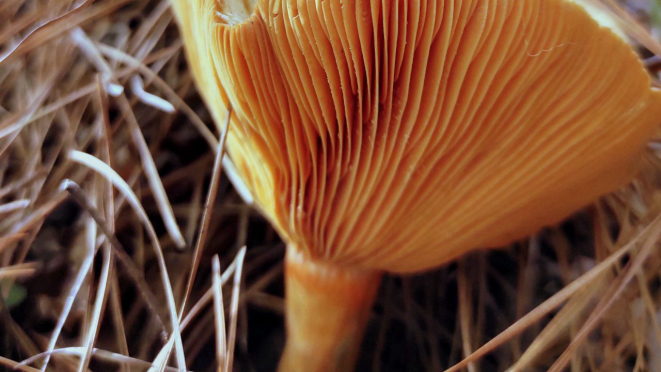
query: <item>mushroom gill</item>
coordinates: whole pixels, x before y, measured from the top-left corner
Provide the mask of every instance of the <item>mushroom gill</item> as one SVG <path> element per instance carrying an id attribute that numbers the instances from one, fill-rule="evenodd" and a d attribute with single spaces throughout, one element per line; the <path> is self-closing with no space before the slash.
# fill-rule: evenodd
<path id="1" fill-rule="evenodd" d="M 345 345 L 356 345 L 381 272 L 415 272 L 436 267 L 474 249 L 501 246 L 558 221 L 635 176 L 645 144 L 661 122 L 661 92 L 650 88 L 650 80 L 637 56 L 624 41 L 592 19 L 582 7 L 566 0 L 309 0 L 262 0 L 256 1 L 173 0 L 194 76 L 217 123 L 221 123 L 228 104 L 234 108 L 226 147 L 263 213 L 288 244 L 287 279 L 287 312 L 308 315 L 288 318 L 289 341 L 281 367 L 290 370 L 332 370 L 356 357 Z M 306 350 L 296 332 L 332 333 L 344 327 L 353 331 L 337 331 L 334 350 Z M 332 305 L 347 311 L 330 325 L 310 324 L 330 314 Z M 295 361 L 313 353 L 318 362 Z M 362 310 L 351 309 L 350 303 L 361 303 Z M 343 285 L 327 285 L 334 280 Z"/>

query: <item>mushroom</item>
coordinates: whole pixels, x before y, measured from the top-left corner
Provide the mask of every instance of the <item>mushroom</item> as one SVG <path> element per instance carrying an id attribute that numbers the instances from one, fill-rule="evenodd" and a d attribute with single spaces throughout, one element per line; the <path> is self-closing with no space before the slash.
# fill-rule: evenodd
<path id="1" fill-rule="evenodd" d="M 382 272 L 413 273 L 435 268 L 472 250 L 500 247 L 556 223 L 597 198 L 625 184 L 636 174 L 646 143 L 661 122 L 661 92 L 650 87 L 650 79 L 638 58 L 625 41 L 593 20 L 581 6 L 565 0 L 317 0 L 173 0 L 194 77 L 217 123 L 222 123 L 227 105 L 233 107 L 227 149 L 261 210 L 288 245 L 286 259 L 286 319 L 288 339 L 280 366 L 283 371 L 344 371 L 352 369 Z"/>

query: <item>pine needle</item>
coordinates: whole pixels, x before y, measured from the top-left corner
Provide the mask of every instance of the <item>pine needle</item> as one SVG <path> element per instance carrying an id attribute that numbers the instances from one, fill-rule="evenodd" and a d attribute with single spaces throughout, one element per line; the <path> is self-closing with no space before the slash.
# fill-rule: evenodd
<path id="1" fill-rule="evenodd" d="M 121 177 L 110 167 L 93 156 L 77 151 L 73 151 L 68 154 L 70 159 L 94 170 L 112 182 L 114 186 L 118 188 L 127 199 L 129 203 L 140 219 L 147 231 L 157 257 L 162 281 L 166 295 L 168 307 L 174 338 L 174 344 L 177 354 L 177 359 L 180 371 L 186 371 L 185 358 L 181 338 L 178 325 L 178 320 L 172 288 L 167 272 L 167 269 L 158 237 L 144 209 L 131 189 Z"/>

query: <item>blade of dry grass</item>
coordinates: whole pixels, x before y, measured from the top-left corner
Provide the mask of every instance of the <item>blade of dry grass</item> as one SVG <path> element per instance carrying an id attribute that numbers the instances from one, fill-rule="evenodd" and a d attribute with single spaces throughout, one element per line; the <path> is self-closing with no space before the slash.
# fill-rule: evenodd
<path id="1" fill-rule="evenodd" d="M 472 316 L 472 292 L 469 286 L 467 275 L 465 269 L 465 261 L 461 261 L 458 265 L 458 272 L 457 276 L 459 308 L 458 310 L 459 320 L 459 325 L 462 337 L 462 350 L 464 357 L 468 357 L 472 353 L 471 330 L 471 325 L 473 321 Z M 469 363 L 466 369 L 470 372 L 476 372 L 476 367 L 474 363 Z"/>
<path id="2" fill-rule="evenodd" d="M 16 45 L 8 49 L 0 58 L 0 66 L 16 59 L 54 39 L 77 26 L 111 13 L 126 4 L 133 0 L 116 0 L 112 1 L 99 2 L 91 6 L 76 8 L 40 26 L 23 39 Z M 88 0 L 82 0 L 82 6 L 92 2 Z"/>
<path id="3" fill-rule="evenodd" d="M 459 371 L 460 369 L 464 368 L 471 362 L 479 359 L 495 349 L 513 337 L 519 334 L 550 312 L 561 305 L 582 288 L 588 285 L 607 270 L 610 270 L 619 260 L 638 246 L 640 240 L 645 236 L 649 235 L 658 238 L 661 233 L 661 216 L 660 216 L 634 239 L 626 244 L 592 269 L 575 280 L 513 324 L 494 338 L 485 344 L 459 363 L 447 369 L 447 372 Z"/>
<path id="4" fill-rule="evenodd" d="M 95 66 L 101 74 L 105 90 L 111 95 L 115 97 L 123 93 L 124 89 L 115 79 L 111 68 L 96 47 L 94 43 L 80 27 L 75 27 L 70 33 L 71 38 L 82 52 Z"/>
<path id="5" fill-rule="evenodd" d="M 222 161 L 224 157 L 225 150 L 224 148 L 230 122 L 229 120 L 231 109 L 227 113 L 227 119 L 224 131 L 218 146 L 220 147 L 216 152 L 216 156 L 213 167 L 212 175 L 205 203 L 205 207 L 202 216 L 201 223 L 197 238 L 193 255 L 193 259 L 186 287 L 179 314 L 180 323 L 182 318 L 188 298 L 192 290 L 199 265 L 202 255 L 213 211 L 222 172 Z"/>
<path id="6" fill-rule="evenodd" d="M 111 232 L 111 230 L 93 205 L 85 196 L 81 188 L 74 182 L 70 180 L 65 180 L 62 184 L 61 188 L 66 189 L 81 207 L 87 211 L 101 229 L 106 238 L 115 249 L 119 262 L 123 264 L 129 275 L 133 280 L 152 311 L 156 316 L 159 323 L 165 327 L 165 323 L 163 320 L 167 317 L 161 315 L 159 302 L 147 283 L 141 272 L 135 265 L 118 240 Z"/>
<path id="7" fill-rule="evenodd" d="M 22 129 L 32 122 L 31 118 L 38 110 L 51 92 L 53 86 L 59 75 L 56 71 L 47 78 L 34 94 L 31 101 L 28 105 L 28 108 L 17 114 L 12 116 L 7 119 L 0 122 L 0 139 L 10 138 L 12 139 L 6 143 L 11 144 Z M 1 156 L 5 150 L 1 150 L 0 153 Z"/>
<path id="8" fill-rule="evenodd" d="M 179 320 L 180 324 L 185 309 L 186 303 L 192 289 L 202 253 L 209 225 L 211 215 L 213 211 L 213 207 L 221 174 L 221 166 L 224 153 L 224 146 L 226 137 L 224 134 L 219 144 L 219 148 L 216 152 L 216 156 L 211 182 L 207 196 L 204 213 L 202 217 L 201 225 L 193 256 L 193 260 L 179 314 Z M 169 349 L 165 348 L 161 350 L 157 359 L 163 361 L 169 359 Z M 226 126 L 230 124 L 228 119 Z"/>
<path id="9" fill-rule="evenodd" d="M 62 354 L 71 355 L 79 357 L 83 356 L 86 351 L 84 347 L 66 347 L 47 352 L 42 352 L 20 362 L 16 362 L 0 357 L 0 364 L 4 364 L 16 369 L 32 372 L 40 371 L 29 366 L 28 365 L 36 362 L 40 359 L 48 356 Z M 125 363 L 141 369 L 151 366 L 151 363 L 128 356 L 97 348 L 92 349 L 92 355 L 98 359 L 116 364 Z M 165 371 L 170 372 L 179 371 L 175 368 L 166 366 Z"/>
<path id="10" fill-rule="evenodd" d="M 232 293 L 232 299 L 230 311 L 230 325 L 229 336 L 227 342 L 228 347 L 227 352 L 227 356 L 225 368 L 225 371 L 233 371 L 234 353 L 236 341 L 236 336 L 238 321 L 238 313 L 240 290 L 242 278 L 243 265 L 245 258 L 246 248 L 245 245 L 236 256 L 237 264 L 234 274 L 234 283 Z"/>
<path id="11" fill-rule="evenodd" d="M 151 106 L 167 113 L 175 113 L 175 107 L 171 103 L 164 99 L 153 94 L 149 93 L 144 90 L 144 84 L 142 80 L 139 75 L 132 75 L 130 79 L 131 88 L 133 92 L 140 101 L 147 105 Z"/>
<path id="12" fill-rule="evenodd" d="M 111 276 L 110 291 L 111 311 L 114 328 L 116 336 L 118 350 L 124 355 L 129 355 L 128 343 L 127 342 L 121 303 L 121 296 L 119 282 L 116 274 Z M 108 98 L 104 90 L 102 78 L 97 75 L 97 95 L 101 120 L 102 119 L 100 145 L 100 158 L 112 167 L 111 143 L 109 109 Z M 115 226 L 114 199 L 113 186 L 110 181 L 101 179 L 101 188 L 106 192 L 103 201 L 105 204 L 105 218 L 109 226 L 109 232 L 114 233 Z M 120 368 L 121 372 L 130 371 L 130 367 L 126 363 L 122 363 Z M 108 238 L 104 243 L 108 246 L 104 249 L 112 248 Z"/>
<path id="13" fill-rule="evenodd" d="M 197 301 L 186 315 L 180 325 L 182 331 L 185 330 L 190 323 L 196 316 L 200 314 L 204 307 L 212 301 L 214 294 L 213 288 L 208 289 L 202 297 Z M 229 280 L 235 269 L 237 262 L 235 258 L 222 274 L 221 279 L 221 285 L 225 285 Z"/>
<path id="14" fill-rule="evenodd" d="M 66 193 L 60 192 L 52 197 L 49 202 L 43 204 L 37 209 L 26 217 L 12 226 L 9 232 L 10 235 L 25 233 L 29 231 L 39 224 L 57 207 L 66 199 Z"/>
<path id="15" fill-rule="evenodd" d="M 75 278 L 68 293 L 64 305 L 50 339 L 46 352 L 49 353 L 46 356 L 40 371 L 45 372 L 50 360 L 50 352 L 55 349 L 57 341 L 67 319 L 70 311 L 88 273 L 92 266 L 96 250 L 95 242 L 92 238 L 91 245 L 88 238 L 87 253 Z M 88 237 L 92 235 L 92 230 L 94 227 L 94 235 L 96 235 L 95 231 L 96 224 L 95 226 L 93 220 L 85 225 L 88 230 Z"/>
<path id="16" fill-rule="evenodd" d="M 638 272 L 637 277 L 639 286 L 645 305 L 646 309 L 651 320 L 652 326 L 649 331 L 654 337 L 657 344 L 661 346 L 661 326 L 658 319 L 657 314 L 656 305 L 648 287 L 643 272 Z"/>
<path id="17" fill-rule="evenodd" d="M 254 282 L 243 292 L 241 301 L 246 301 L 252 294 L 263 290 L 276 279 L 283 275 L 284 267 L 283 263 L 279 262 L 274 266 L 264 273 L 259 279 Z"/>
<path id="18" fill-rule="evenodd" d="M 111 312 L 117 343 L 117 347 L 120 355 L 129 355 L 128 343 L 126 337 L 121 301 L 121 294 L 117 276 L 113 275 L 111 278 L 110 294 Z M 121 363 L 120 369 L 122 372 L 126 371 L 130 371 L 129 365 L 125 363 Z"/>
<path id="19" fill-rule="evenodd" d="M 219 142 L 198 116 L 161 78 L 154 74 L 151 70 L 138 60 L 127 54 L 121 51 L 106 45 L 99 45 L 99 50 L 109 57 L 122 62 L 138 70 L 154 82 L 160 90 L 162 89 L 170 101 L 174 102 L 175 107 L 181 109 L 188 117 L 196 128 L 214 151 L 217 151 Z M 239 175 L 237 170 L 233 163 L 229 157 L 223 157 L 223 166 L 226 174 L 233 185 L 246 204 L 253 205 L 253 198 L 247 186 Z"/>
<path id="20" fill-rule="evenodd" d="M 225 369 L 227 356 L 227 336 L 225 324 L 225 317 L 224 302 L 222 288 L 220 268 L 220 262 L 217 254 L 213 256 L 212 263 L 213 276 L 212 279 L 213 284 L 214 324 L 215 323 L 217 372 L 228 371 Z"/>
<path id="21" fill-rule="evenodd" d="M 124 355 L 96 348 L 93 351 L 93 356 L 101 360 L 117 364 L 120 363 L 124 363 L 129 366 L 144 369 L 152 365 L 151 363 Z M 173 372 L 178 371 L 176 368 L 170 367 L 165 367 L 165 371 L 169 372 Z"/>
<path id="22" fill-rule="evenodd" d="M 31 200 L 27 199 L 21 199 L 15 201 L 4 204 L 0 204 L 0 215 L 3 214 L 9 213 L 14 211 L 26 208 L 31 204 Z"/>
<path id="23" fill-rule="evenodd" d="M 32 114 L 23 114 L 22 117 L 21 126 L 25 126 L 37 120 L 52 114 L 66 106 L 76 101 L 86 97 L 96 91 L 96 83 L 92 83 L 83 86 L 51 103 L 40 107 Z M 0 122 L 0 133 L 11 132 L 15 132 L 15 128 L 10 130 L 2 129 L 19 120 L 15 117 L 10 117 Z M 135 73 L 135 68 L 133 67 L 117 70 L 113 75 L 118 79 L 120 79 Z M 3 188 L 0 192 L 0 195 L 4 195 L 7 191 Z M 152 58 L 148 58 L 149 61 L 158 56 L 156 53 Z M 12 189 L 16 189 L 16 186 L 12 185 Z M 36 174 L 33 176 L 37 176 L 40 174 Z M 27 182 L 31 181 L 29 178 Z"/>
<path id="24" fill-rule="evenodd" d="M 246 205 L 250 206 L 254 205 L 254 199 L 249 188 L 247 186 L 239 174 L 237 168 L 229 157 L 225 157 L 223 160 L 223 165 L 225 173 L 239 195 L 242 199 Z"/>
<path id="25" fill-rule="evenodd" d="M 530 368 L 530 365 L 538 358 L 543 357 L 543 353 L 548 350 L 549 345 L 562 334 L 566 334 L 574 321 L 576 314 L 581 314 L 584 310 L 593 300 L 595 294 L 604 287 L 598 285 L 601 278 L 596 278 L 593 285 L 586 286 L 574 295 L 568 302 L 537 337 L 533 343 L 525 350 L 525 352 L 510 369 L 513 371 L 524 371 Z M 608 275 L 608 273 L 603 273 L 602 277 Z"/>
<path id="26" fill-rule="evenodd" d="M 11 360 L 2 356 L 0 356 L 0 364 L 12 369 L 13 370 L 17 370 L 27 372 L 39 372 L 39 370 L 25 365 L 21 365 L 21 363 Z"/>
<path id="27" fill-rule="evenodd" d="M 29 42 L 40 37 L 45 38 L 52 37 L 51 30 L 50 29 L 55 28 L 61 24 L 65 25 L 71 21 L 71 18 L 84 9 L 84 7 L 90 4 L 91 0 L 82 0 L 69 11 L 61 15 L 42 23 L 31 31 L 21 40 L 12 47 L 9 48 L 0 58 L 0 65 L 13 55 L 15 56 L 19 52 L 21 48 L 27 49 L 26 46 Z"/>
<path id="28" fill-rule="evenodd" d="M 180 331 L 184 331 L 193 319 L 199 314 L 200 314 L 203 308 L 214 300 L 214 288 L 211 286 L 192 308 L 180 324 Z M 238 254 L 232 262 L 222 274 L 220 280 L 220 286 L 225 285 L 233 273 L 236 277 L 236 269 L 238 265 L 238 259 L 241 258 Z M 158 360 L 164 360 L 167 356 L 167 347 L 163 347 L 159 353 Z M 168 344 L 172 342 L 172 338 L 169 339 Z M 154 370 L 154 368 L 150 368 L 150 372 Z"/>
<path id="29" fill-rule="evenodd" d="M 169 234 L 179 248 L 184 248 L 186 243 L 175 219 L 170 202 L 159 175 L 154 161 L 148 146 L 126 96 L 122 94 L 117 97 L 118 103 L 122 112 L 125 116 L 128 124 L 132 139 L 139 153 L 142 166 L 149 184 L 155 197 L 159 210 Z"/>
<path id="30" fill-rule="evenodd" d="M 249 301 L 251 304 L 256 305 L 263 308 L 268 309 L 273 312 L 280 315 L 284 315 L 285 311 L 285 306 L 283 298 L 266 293 L 262 292 L 255 292 L 250 295 Z M 371 369 L 374 371 L 378 371 L 381 369 Z"/>
<path id="31" fill-rule="evenodd" d="M 563 370 L 577 349 L 584 341 L 615 302 L 622 294 L 630 282 L 640 271 L 647 259 L 652 253 L 658 242 L 661 237 L 661 224 L 657 224 L 650 232 L 640 251 L 633 260 L 628 264 L 626 269 L 612 285 L 607 294 L 598 303 L 586 322 L 572 340 L 569 346 L 556 361 L 549 371 L 556 372 Z"/>
<path id="32" fill-rule="evenodd" d="M 20 264 L 11 266 L 3 268 L 0 268 L 0 279 L 25 277 L 33 275 L 37 269 L 33 263 L 24 263 Z"/>
<path id="33" fill-rule="evenodd" d="M 162 282 L 166 296 L 172 330 L 174 337 L 174 347 L 176 348 L 178 365 L 180 371 L 185 371 L 185 357 L 180 333 L 178 325 L 178 320 L 173 292 L 167 272 L 164 256 L 156 233 L 144 209 L 131 189 L 121 177 L 109 166 L 93 156 L 77 151 L 73 151 L 68 154 L 70 159 L 87 167 L 95 171 L 110 180 L 122 193 L 140 219 L 144 226 L 152 243 L 157 259 Z"/>
<path id="34" fill-rule="evenodd" d="M 0 253 L 2 253 L 4 249 L 14 244 L 22 239 L 26 236 L 26 233 L 15 233 L 17 234 L 7 235 L 9 236 L 0 237 Z"/>
<path id="35" fill-rule="evenodd" d="M 661 44 L 637 21 L 619 4 L 614 0 L 590 0 L 593 2 L 600 2 L 607 5 L 607 8 L 614 14 L 616 19 L 620 22 L 627 32 L 629 34 L 640 43 L 658 56 L 661 56 Z"/>
<path id="36" fill-rule="evenodd" d="M 34 8 L 15 18 L 10 20 L 9 25 L 6 25 L 0 32 L 0 43 L 4 44 L 9 42 L 7 40 L 16 35 L 19 35 L 21 31 L 25 29 L 32 24 L 36 23 L 43 14 L 43 9 Z M 8 3 L 8 1 L 4 3 Z"/>
<path id="37" fill-rule="evenodd" d="M 216 151 L 218 146 L 218 141 L 214 135 L 199 117 L 177 94 L 172 88 L 142 62 L 130 55 L 122 51 L 107 45 L 99 44 L 98 47 L 101 52 L 108 57 L 125 64 L 137 70 L 153 82 L 167 97 L 169 101 L 173 102 L 175 107 L 181 110 L 191 121 L 195 127 L 213 150 Z"/>
<path id="38" fill-rule="evenodd" d="M 190 202 L 186 205 L 181 206 L 173 206 L 174 215 L 180 218 L 187 218 L 187 223 L 184 229 L 184 234 L 186 241 L 194 242 L 198 231 L 199 218 L 202 214 L 203 208 L 203 204 L 202 195 L 205 179 L 204 175 L 200 175 L 191 178 L 195 179 Z M 166 180 L 164 178 L 164 186 L 167 188 Z"/>
<path id="39" fill-rule="evenodd" d="M 25 187 L 28 187 L 30 183 L 34 182 L 39 179 L 47 175 L 47 170 L 37 170 L 32 172 L 31 172 L 25 177 L 16 181 L 11 182 L 10 184 L 4 187 L 0 188 L 0 198 L 3 198 L 11 193 L 15 192 Z"/>
<path id="40" fill-rule="evenodd" d="M 111 274 L 112 251 L 106 246 L 104 246 L 103 253 L 103 258 L 99 283 L 96 292 L 96 298 L 94 304 L 91 322 L 88 328 L 89 332 L 86 336 L 85 348 L 85 352 L 82 356 L 78 371 L 83 372 L 87 370 L 91 359 L 93 346 L 96 341 L 101 322 L 102 314 L 105 308 L 108 289 L 108 281 Z M 90 218 L 89 225 L 94 227 L 89 230 L 89 241 L 92 251 L 95 247 L 96 235 L 96 225 L 93 219 Z"/>
<path id="41" fill-rule="evenodd" d="M 139 28 L 135 31 L 134 36 L 125 49 L 132 55 L 140 55 L 140 46 L 153 43 L 154 39 L 158 40 L 158 38 L 150 37 L 150 33 L 156 26 L 159 20 L 163 18 L 170 6 L 169 1 L 160 1 L 153 9 L 150 13 L 149 16 L 144 19 Z"/>

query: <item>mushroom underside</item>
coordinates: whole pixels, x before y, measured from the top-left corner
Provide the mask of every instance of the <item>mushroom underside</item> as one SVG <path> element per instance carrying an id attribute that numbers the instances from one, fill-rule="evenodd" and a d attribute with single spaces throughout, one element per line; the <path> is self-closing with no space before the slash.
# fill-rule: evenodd
<path id="1" fill-rule="evenodd" d="M 562 0 L 528 0 L 330 1 L 259 1 L 251 12 L 233 22 L 217 18 L 198 26 L 180 15 L 200 36 L 194 58 L 203 80 L 216 80 L 219 87 L 205 95 L 219 118 L 229 101 L 234 109 L 228 143 L 229 152 L 265 215 L 271 220 L 285 240 L 314 257 L 350 266 L 399 272 L 417 271 L 437 266 L 469 250 L 505 244 L 555 222 L 629 180 L 635 173 L 645 143 L 661 121 L 661 93 L 651 89 L 648 75 L 626 42 L 595 22 L 579 5 Z M 218 4 L 239 4 L 245 12 L 254 4 L 228 1 Z"/>

